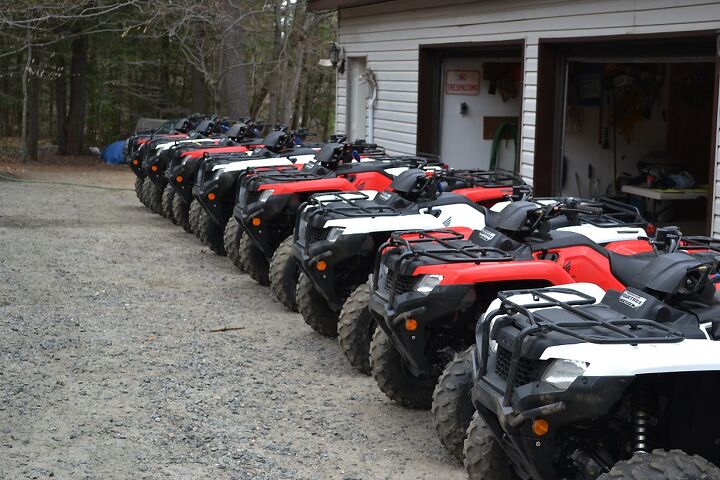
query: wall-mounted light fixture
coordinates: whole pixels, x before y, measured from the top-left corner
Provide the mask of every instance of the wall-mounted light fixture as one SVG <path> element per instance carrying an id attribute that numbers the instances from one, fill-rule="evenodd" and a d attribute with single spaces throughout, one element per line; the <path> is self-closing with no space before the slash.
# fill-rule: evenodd
<path id="1" fill-rule="evenodd" d="M 333 67 L 337 69 L 338 73 L 342 74 L 345 70 L 345 61 L 344 48 L 336 42 L 332 42 L 332 43 L 329 49 L 330 61 Z"/>

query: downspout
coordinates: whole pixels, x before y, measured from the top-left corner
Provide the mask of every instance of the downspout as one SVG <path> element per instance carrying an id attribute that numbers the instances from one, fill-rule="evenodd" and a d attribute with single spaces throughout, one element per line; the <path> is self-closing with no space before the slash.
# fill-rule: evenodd
<path id="1" fill-rule="evenodd" d="M 371 95 L 367 99 L 367 103 L 366 107 L 367 109 L 368 123 L 367 127 L 368 131 L 366 136 L 367 142 L 371 144 L 374 143 L 374 112 L 377 101 L 377 82 L 373 71 L 368 67 L 363 75 L 361 75 L 362 80 L 361 83 L 367 82 L 369 84 L 372 91 Z"/>

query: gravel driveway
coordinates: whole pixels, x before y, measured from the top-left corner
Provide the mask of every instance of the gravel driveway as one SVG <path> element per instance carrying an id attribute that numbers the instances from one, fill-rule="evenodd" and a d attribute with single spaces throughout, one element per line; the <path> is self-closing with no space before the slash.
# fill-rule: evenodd
<path id="1" fill-rule="evenodd" d="M 298 314 L 286 312 L 267 290 L 237 271 L 227 258 L 214 255 L 193 236 L 142 207 L 132 191 L 119 192 L 64 186 L 0 182 L 0 479 L 46 478 L 73 479 L 247 479 L 465 479 L 462 468 L 443 451 L 432 426 L 429 412 L 410 411 L 393 405 L 377 388 L 372 379 L 353 372 L 333 339 L 322 338 L 306 326 Z M 234 329 L 216 333 L 209 330 L 224 327 Z"/>

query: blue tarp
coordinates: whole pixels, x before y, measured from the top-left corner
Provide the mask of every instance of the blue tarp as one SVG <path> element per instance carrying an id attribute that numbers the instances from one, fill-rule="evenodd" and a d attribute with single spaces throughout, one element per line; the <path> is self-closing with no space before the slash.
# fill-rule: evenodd
<path id="1" fill-rule="evenodd" d="M 127 141 L 122 140 L 114 142 L 108 145 L 103 149 L 101 153 L 101 157 L 106 163 L 111 164 L 120 164 L 124 163 L 123 149 L 126 142 Z"/>

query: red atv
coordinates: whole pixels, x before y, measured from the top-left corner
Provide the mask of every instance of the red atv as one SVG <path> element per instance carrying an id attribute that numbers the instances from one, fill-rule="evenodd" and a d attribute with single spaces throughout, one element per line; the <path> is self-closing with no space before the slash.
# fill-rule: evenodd
<path id="1" fill-rule="evenodd" d="M 653 251 L 650 243 L 645 239 L 644 220 L 630 207 L 620 208 L 616 202 L 590 203 L 571 199 L 546 206 L 535 201 L 515 201 L 498 213 L 490 212 L 488 224 L 496 226 L 476 231 L 458 229 L 394 235 L 380 250 L 370 285 L 369 308 L 378 325 L 370 347 L 370 368 L 381 390 L 402 405 L 413 408 L 429 408 L 437 379 L 446 364 L 457 353 L 472 345 L 477 317 L 500 290 L 539 287 L 583 281 L 596 283 L 604 288 L 621 288 L 625 277 L 632 274 L 630 263 L 617 260 L 628 255 Z M 617 261 L 616 269 L 610 266 Z"/>

